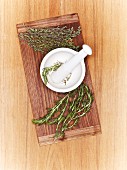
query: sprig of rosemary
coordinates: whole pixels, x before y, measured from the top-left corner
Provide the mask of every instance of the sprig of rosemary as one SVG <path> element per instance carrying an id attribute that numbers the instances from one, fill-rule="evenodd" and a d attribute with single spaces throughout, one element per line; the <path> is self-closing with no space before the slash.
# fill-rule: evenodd
<path id="1" fill-rule="evenodd" d="M 81 28 L 79 26 L 75 31 L 73 27 L 69 28 L 66 27 L 68 26 L 63 26 L 65 27 L 56 27 L 38 28 L 28 28 L 27 32 L 19 33 L 19 39 L 24 41 L 25 42 L 36 51 L 40 51 L 41 53 L 48 52 L 56 48 L 63 47 L 67 47 L 75 50 L 78 51 L 79 47 L 74 45 L 73 38 L 77 37 L 80 33 L 81 32 Z"/>
<path id="2" fill-rule="evenodd" d="M 54 107 L 48 109 L 47 114 L 43 117 L 39 119 L 33 119 L 32 121 L 33 123 L 38 125 L 45 124 L 50 124 L 48 125 L 56 124 L 56 130 L 55 134 L 54 139 L 63 138 L 64 138 L 65 134 L 65 130 L 66 131 L 72 128 L 78 123 L 80 118 L 84 116 L 90 109 L 92 105 L 93 99 L 93 95 L 89 88 L 86 84 L 82 83 L 79 87 L 72 91 L 68 93 L 61 99 L 57 101 Z"/>
<path id="3" fill-rule="evenodd" d="M 46 85 L 48 82 L 48 76 L 51 71 L 55 71 L 64 63 L 60 62 L 56 62 L 53 66 L 43 68 L 42 74 L 44 82 Z"/>
<path id="4" fill-rule="evenodd" d="M 48 76 L 50 72 L 55 71 L 64 63 L 57 61 L 59 62 L 57 62 L 52 66 L 43 68 L 42 75 L 45 85 L 47 85 L 48 81 Z M 68 82 L 71 77 L 72 73 L 71 73 L 62 81 L 66 86 L 67 82 L 67 80 Z"/>

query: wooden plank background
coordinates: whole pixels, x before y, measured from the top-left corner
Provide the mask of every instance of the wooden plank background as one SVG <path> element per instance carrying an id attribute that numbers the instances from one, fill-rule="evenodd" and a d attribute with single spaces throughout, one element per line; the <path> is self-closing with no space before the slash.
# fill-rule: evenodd
<path id="1" fill-rule="evenodd" d="M 0 170 L 85 170 L 127 170 L 127 49 L 127 0 L 42 0 L 21 0 L 0 0 L 0 128 Z M 16 30 L 16 24 L 28 21 L 46 18 L 76 12 L 78 12 L 82 25 L 84 38 L 85 42 L 93 48 L 93 56 L 88 59 L 94 88 L 102 127 L 102 134 L 95 137 L 89 137 L 65 142 L 49 146 L 44 146 L 40 148 L 37 141 L 35 129 L 31 122 L 32 117 L 32 113 L 26 85 L 20 50 Z"/>

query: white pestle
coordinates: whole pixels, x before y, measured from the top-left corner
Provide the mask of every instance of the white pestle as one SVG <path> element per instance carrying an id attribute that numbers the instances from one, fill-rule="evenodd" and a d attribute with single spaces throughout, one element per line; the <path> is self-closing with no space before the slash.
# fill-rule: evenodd
<path id="1" fill-rule="evenodd" d="M 54 71 L 51 75 L 51 79 L 54 83 L 58 84 L 62 82 L 73 70 L 87 55 L 91 55 L 92 54 L 92 50 L 89 46 L 84 44 L 82 47 L 83 49 L 78 52 L 78 53 L 65 63 L 60 66 L 57 70 L 58 71 Z"/>

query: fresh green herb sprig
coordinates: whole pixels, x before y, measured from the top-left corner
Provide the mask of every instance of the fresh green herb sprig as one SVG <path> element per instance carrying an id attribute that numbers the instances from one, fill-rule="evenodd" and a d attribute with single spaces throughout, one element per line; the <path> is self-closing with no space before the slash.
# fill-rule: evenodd
<path id="1" fill-rule="evenodd" d="M 39 119 L 33 119 L 32 121 L 33 123 L 39 125 L 44 124 L 53 125 L 51 124 L 56 124 L 56 130 L 55 134 L 54 139 L 63 138 L 64 138 L 65 134 L 65 130 L 66 131 L 72 128 L 78 123 L 80 118 L 84 116 L 90 110 L 93 100 L 93 95 L 89 88 L 86 84 L 82 83 L 79 87 L 65 95 L 63 98 L 57 101 L 54 107 L 48 109 L 47 114 L 43 117 Z"/>
<path id="2" fill-rule="evenodd" d="M 57 61 L 59 62 L 57 62 L 53 65 L 52 66 L 43 68 L 42 75 L 45 85 L 47 85 L 48 81 L 48 76 L 50 72 L 55 71 L 64 63 Z M 66 86 L 67 82 L 67 80 L 68 82 L 71 77 L 72 73 L 70 73 L 63 81 L 63 82 Z"/>
<path id="3" fill-rule="evenodd" d="M 42 76 L 45 84 L 49 83 L 48 82 L 48 76 L 51 71 L 55 71 L 64 63 L 60 62 L 56 62 L 53 66 L 47 67 L 44 68 L 42 72 Z"/>
<path id="4" fill-rule="evenodd" d="M 40 51 L 41 53 L 48 52 L 56 48 L 63 47 L 65 47 L 73 49 L 77 51 L 79 50 L 79 46 L 75 46 L 73 40 L 73 38 L 78 36 L 80 34 L 81 30 L 81 29 L 79 26 L 75 31 L 73 27 L 69 28 L 68 29 L 65 25 L 64 27 L 56 27 L 38 28 L 28 28 L 27 32 L 19 33 L 19 38 L 20 40 L 24 40 L 28 45 L 34 49 L 34 51 Z"/>

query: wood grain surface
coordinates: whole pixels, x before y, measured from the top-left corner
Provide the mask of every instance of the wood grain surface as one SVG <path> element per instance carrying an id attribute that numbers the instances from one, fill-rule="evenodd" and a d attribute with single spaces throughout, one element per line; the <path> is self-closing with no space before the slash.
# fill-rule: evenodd
<path id="1" fill-rule="evenodd" d="M 46 87 L 42 81 L 40 75 L 40 66 L 41 62 L 45 55 L 39 52 L 36 52 L 25 43 L 19 39 L 19 43 L 20 45 L 23 63 L 24 70 L 25 72 L 26 80 L 29 96 L 31 102 L 31 106 L 33 114 L 33 119 L 38 119 L 43 116 L 47 114 L 47 108 L 51 108 L 54 106 L 54 102 L 62 95 L 59 93 L 54 92 Z M 90 110 L 84 117 L 80 118 L 78 125 L 68 131 L 65 132 L 65 139 L 63 140 L 69 140 L 73 138 L 77 139 L 77 137 L 80 137 L 84 135 L 94 135 L 101 132 L 101 128 L 98 113 L 95 96 L 94 96 L 94 100 L 92 104 L 92 106 Z M 17 24 L 17 31 L 18 35 L 23 32 L 26 32 L 27 29 L 31 27 L 34 28 L 57 27 L 59 26 L 61 27 L 66 26 L 67 28 L 71 28 L 73 27 L 76 31 L 79 26 L 81 27 L 78 15 L 77 13 L 73 13 L 75 14 L 64 15 L 56 17 L 52 17 L 47 19 L 35 21 L 19 24 Z M 54 141 L 53 137 L 55 134 L 56 129 L 56 125 L 49 126 L 44 124 L 42 125 L 36 126 L 36 130 L 39 144 L 41 145 L 62 142 L 61 140 L 56 140 Z M 94 95 L 94 90 L 93 90 L 91 77 L 87 60 L 85 60 L 86 70 L 85 78 L 84 79 L 84 83 L 88 85 Z M 80 49 L 81 49 L 84 42 L 83 37 L 81 31 L 80 35 L 75 38 L 73 38 L 75 45 L 80 47 Z"/>
<path id="2" fill-rule="evenodd" d="M 127 170 L 127 85 L 127 13 L 127 0 L 56 0 L 33 0 L 29 1 L 24 0 L 20 1 L 10 0 L 0 1 L 0 128 L 0 170 Z M 22 61 L 15 24 L 19 23 L 42 19 L 76 12 L 78 12 L 82 26 L 85 43 L 89 44 L 93 50 L 93 54 L 88 60 L 93 83 L 102 129 L 102 134 L 97 136 L 82 138 L 76 140 L 68 141 L 48 146 L 39 147 L 37 141 L 35 129 L 31 122 L 32 116 L 32 112 L 27 90 Z"/>

